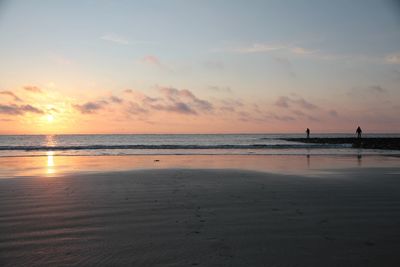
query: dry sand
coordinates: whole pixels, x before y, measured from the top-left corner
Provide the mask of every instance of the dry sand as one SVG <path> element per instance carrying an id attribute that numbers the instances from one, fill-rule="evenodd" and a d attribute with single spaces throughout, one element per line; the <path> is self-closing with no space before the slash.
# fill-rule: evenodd
<path id="1" fill-rule="evenodd" d="M 46 177 L 6 179 L 0 181 L 0 266 L 229 266 L 400 266 L 400 170 L 395 168 L 351 169 L 339 171 L 320 177 L 306 177 L 231 170 L 156 170 L 74 175 L 54 178 Z"/>

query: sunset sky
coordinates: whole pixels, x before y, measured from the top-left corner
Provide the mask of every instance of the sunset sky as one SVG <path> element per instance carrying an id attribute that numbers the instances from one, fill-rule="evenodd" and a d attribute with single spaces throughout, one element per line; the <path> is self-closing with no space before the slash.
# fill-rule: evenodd
<path id="1" fill-rule="evenodd" d="M 85 0 L 77 1 L 0 1 L 0 134 L 125 133 L 263 133 L 302 132 L 308 127 L 314 132 L 354 132 L 358 124 L 367 132 L 400 132 L 400 6 L 394 1 L 346 1 L 247 1 L 243 0 L 209 1 L 176 0 L 138 1 Z"/>

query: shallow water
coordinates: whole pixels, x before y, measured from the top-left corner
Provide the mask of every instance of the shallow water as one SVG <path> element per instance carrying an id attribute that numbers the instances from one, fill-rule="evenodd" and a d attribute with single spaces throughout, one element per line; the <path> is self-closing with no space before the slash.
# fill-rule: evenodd
<path id="1" fill-rule="evenodd" d="M 47 156 L 9 157 L 0 157 L 0 178 L 27 177 L 25 176 L 55 177 L 73 173 L 92 172 L 109 172 L 129 170 L 152 169 L 235 169 L 256 171 L 285 174 L 298 174 L 310 176 L 314 176 L 321 175 L 328 172 L 333 169 L 362 168 L 373 168 L 396 167 L 400 166 L 400 157 L 376 155 L 276 155 L 140 155 L 118 156 L 58 156 L 51 152 L 47 152 Z"/>

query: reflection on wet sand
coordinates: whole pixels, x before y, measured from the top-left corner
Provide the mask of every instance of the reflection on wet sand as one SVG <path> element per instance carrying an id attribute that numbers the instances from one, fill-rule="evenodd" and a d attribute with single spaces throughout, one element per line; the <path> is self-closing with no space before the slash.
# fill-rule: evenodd
<path id="1" fill-rule="evenodd" d="M 361 165 L 361 156 L 323 156 L 313 155 L 311 169 L 311 156 L 306 154 L 306 161 L 303 155 L 282 156 L 278 155 L 268 156 L 262 155 L 167 155 L 115 156 L 58 156 L 52 151 L 48 151 L 45 157 L 41 156 L 33 157 L 0 157 L 0 178 L 6 178 L 26 176 L 60 176 L 66 174 L 77 172 L 110 172 L 140 169 L 166 169 L 170 168 L 179 169 L 187 168 L 192 169 L 237 169 L 300 175 L 315 175 L 330 169 L 369 167 L 394 167 L 398 166 L 399 159 L 394 157 L 376 156 L 363 156 Z"/>
<path id="2" fill-rule="evenodd" d="M 56 169 L 54 161 L 54 151 L 47 151 L 46 153 L 47 159 L 46 174 L 49 175 L 53 175 L 56 173 Z M 55 139 L 54 135 L 47 135 L 45 139 L 45 146 L 49 147 L 53 147 L 57 145 L 56 139 Z"/>
<path id="3" fill-rule="evenodd" d="M 360 149 L 358 149 L 357 159 L 358 161 L 358 166 L 360 166 L 361 168 L 362 164 L 362 150 Z"/>
<path id="4" fill-rule="evenodd" d="M 55 173 L 54 155 L 54 152 L 52 151 L 48 151 L 46 152 L 47 156 L 47 174 L 51 174 L 50 175 Z"/>

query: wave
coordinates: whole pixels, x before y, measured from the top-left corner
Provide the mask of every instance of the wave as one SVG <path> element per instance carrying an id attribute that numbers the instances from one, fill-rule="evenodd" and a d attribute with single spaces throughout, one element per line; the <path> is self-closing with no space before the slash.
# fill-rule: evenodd
<path id="1" fill-rule="evenodd" d="M 76 146 L 0 146 L 0 151 L 4 151 L 8 150 L 15 151 L 55 151 L 78 150 L 149 150 L 180 150 L 178 149 L 186 150 L 191 149 L 195 150 L 218 149 L 280 149 L 325 148 L 350 148 L 352 144 L 267 144 L 239 145 L 177 145 L 172 145 L 92 145 L 84 146 L 86 145 Z"/>

